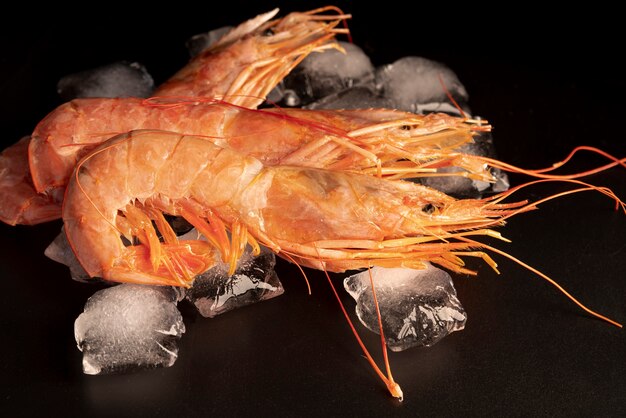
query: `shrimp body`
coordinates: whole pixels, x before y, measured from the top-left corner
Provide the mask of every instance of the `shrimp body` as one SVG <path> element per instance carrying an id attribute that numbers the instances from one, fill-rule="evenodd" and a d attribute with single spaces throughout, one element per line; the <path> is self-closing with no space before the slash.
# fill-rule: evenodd
<path id="1" fill-rule="evenodd" d="M 40 122 L 33 133 L 29 149 L 30 170 L 35 188 L 40 194 L 64 189 L 71 173 L 79 159 L 102 142 L 114 135 L 136 129 L 156 129 L 205 136 L 209 140 L 251 155 L 268 165 L 290 165 L 360 171 L 366 170 L 378 175 L 377 165 L 393 173 L 398 165 L 414 176 L 423 165 L 428 167 L 443 157 L 448 165 L 452 160 L 449 154 L 457 147 L 471 141 L 475 130 L 489 128 L 475 125 L 463 119 L 442 114 L 425 116 L 389 110 L 333 111 L 306 111 L 295 109 L 252 110 L 217 100 L 180 101 L 176 100 L 130 98 L 126 99 L 77 99 L 59 107 Z M 479 178 L 489 181 L 492 177 L 482 162 L 473 170 Z"/>
<path id="2" fill-rule="evenodd" d="M 265 166 L 258 159 L 212 143 L 202 137 L 150 130 L 124 134 L 108 141 L 81 160 L 68 186 L 63 208 L 63 218 L 68 239 L 81 263 L 90 275 L 113 281 L 189 286 L 195 276 L 215 263 L 215 249 L 233 268 L 247 243 L 257 249 L 260 242 L 287 258 L 308 266 L 335 271 L 378 265 L 420 268 L 427 260 L 461 272 L 468 272 L 457 255 L 486 256 L 470 249 L 476 243 L 454 242 L 458 235 L 498 235 L 482 227 L 496 224 L 514 205 L 478 200 L 456 200 L 440 192 L 409 182 L 389 180 L 361 174 L 288 166 Z M 163 218 L 163 213 L 182 216 L 199 230 L 208 240 L 178 242 Z M 141 244 L 125 246 L 119 236 Z M 151 222 L 156 224 L 163 238 L 161 243 Z"/>

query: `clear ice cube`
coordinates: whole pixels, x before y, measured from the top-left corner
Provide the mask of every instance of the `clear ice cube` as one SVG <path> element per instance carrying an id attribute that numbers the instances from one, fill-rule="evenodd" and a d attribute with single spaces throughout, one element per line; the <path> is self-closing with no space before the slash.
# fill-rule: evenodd
<path id="1" fill-rule="evenodd" d="M 231 310 L 275 297 L 285 292 L 274 269 L 276 261 L 274 254 L 266 248 L 262 247 L 260 255 L 253 256 L 249 245 L 239 262 L 235 273 L 229 277 L 227 264 L 221 263 L 204 273 L 196 277 L 192 288 L 187 290 L 186 299 L 193 303 L 201 315 L 205 317 L 213 317 Z"/>
<path id="2" fill-rule="evenodd" d="M 69 244 L 63 226 L 61 232 L 46 249 L 44 253 L 47 257 L 57 262 L 65 265 L 69 267 L 72 279 L 81 282 L 93 282 L 94 280 L 88 274 L 80 264 Z"/>
<path id="3" fill-rule="evenodd" d="M 287 106 L 303 106 L 327 96 L 366 82 L 374 79 L 374 68 L 369 58 L 360 48 L 353 44 L 344 42 L 339 42 L 346 53 L 333 49 L 326 50 L 322 52 L 313 52 L 302 61 L 284 80 L 284 93 L 289 99 L 280 104 Z"/>
<path id="4" fill-rule="evenodd" d="M 76 98 L 103 97 L 111 98 L 120 97 L 149 97 L 154 89 L 154 81 L 143 65 L 136 62 L 121 61 L 64 76 L 57 84 L 57 90 L 62 99 L 69 101 Z"/>
<path id="5" fill-rule="evenodd" d="M 453 331 L 463 330 L 466 320 L 466 314 L 458 299 L 449 274 L 425 262 L 425 269 L 419 270 L 400 268 L 391 268 L 373 267 L 371 271 L 381 315 L 387 345 L 393 351 L 400 351 L 417 346 L 432 346 Z M 371 331 L 379 333 L 379 326 L 371 287 L 370 272 L 366 271 L 347 277 L 344 281 L 344 287 L 357 303 L 356 312 L 359 319 Z"/>
<path id="6" fill-rule="evenodd" d="M 377 68 L 375 77 L 377 88 L 387 97 L 395 102 L 398 109 L 415 113 L 421 113 L 432 107 L 440 107 L 442 103 L 450 103 L 445 90 L 446 88 L 462 108 L 469 114 L 469 110 L 466 104 L 469 97 L 467 91 L 453 71 L 443 64 L 422 57 L 408 56 L 387 65 Z"/>
<path id="7" fill-rule="evenodd" d="M 179 290 L 173 288 L 130 284 L 122 284 L 98 291 L 88 299 L 83 313 L 76 319 L 74 328 L 76 341 L 79 349 L 83 352 L 83 370 L 85 374 L 96 374 L 119 373 L 149 368 L 166 367 L 173 365 L 177 358 L 178 352 L 177 341 L 186 330 L 181 315 L 175 305 L 182 295 Z"/>

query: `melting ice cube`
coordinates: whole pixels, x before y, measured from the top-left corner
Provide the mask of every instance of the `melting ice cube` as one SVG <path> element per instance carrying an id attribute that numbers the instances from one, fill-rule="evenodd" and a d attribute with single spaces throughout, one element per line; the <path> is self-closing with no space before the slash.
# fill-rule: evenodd
<path id="1" fill-rule="evenodd" d="M 119 61 L 114 63 L 68 75 L 62 78 L 57 85 L 57 90 L 62 99 L 69 101 L 76 98 L 99 97 L 149 97 L 154 89 L 154 81 L 143 65 L 136 62 Z"/>
<path id="2" fill-rule="evenodd" d="M 200 314 L 206 317 L 212 317 L 236 308 L 245 306 L 281 295 L 285 292 L 274 269 L 276 261 L 275 256 L 271 251 L 263 247 L 260 255 L 254 257 L 249 246 L 239 262 L 235 273 L 229 277 L 227 264 L 221 263 L 196 278 L 192 288 L 187 290 L 186 298 L 195 305 Z"/>
<path id="3" fill-rule="evenodd" d="M 467 108 L 466 103 L 469 97 L 467 91 L 453 71 L 443 64 L 422 57 L 408 56 L 400 59 L 391 64 L 380 67 L 376 70 L 376 85 L 382 92 L 384 96 L 394 101 L 399 109 L 416 113 L 432 112 L 431 108 L 440 108 L 443 103 L 449 103 L 443 84 L 463 109 Z M 452 109 L 449 105 L 446 109 Z M 455 109 L 452 113 L 457 113 Z"/>
<path id="4" fill-rule="evenodd" d="M 176 361 L 178 353 L 177 341 L 186 330 L 181 315 L 176 306 L 176 302 L 181 296 L 178 290 L 173 288 L 130 284 L 123 284 L 96 292 L 87 302 L 84 311 L 75 321 L 75 338 L 79 348 L 83 353 L 83 370 L 85 374 L 117 373 L 148 368 L 169 367 Z"/>
<path id="5" fill-rule="evenodd" d="M 431 346 L 453 331 L 463 330 L 466 320 L 466 314 L 458 299 L 449 274 L 425 262 L 426 268 L 421 270 L 373 267 L 371 271 L 381 314 L 386 341 L 389 348 L 394 351 L 401 351 L 414 346 Z M 356 313 L 363 324 L 372 331 L 378 333 L 379 327 L 368 270 L 346 278 L 343 285 L 348 292 L 357 302 Z"/>

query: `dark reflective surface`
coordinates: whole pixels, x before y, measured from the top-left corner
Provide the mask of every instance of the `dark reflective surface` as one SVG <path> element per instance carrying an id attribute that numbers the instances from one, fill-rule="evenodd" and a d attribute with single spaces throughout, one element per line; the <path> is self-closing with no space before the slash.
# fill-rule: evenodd
<path id="1" fill-rule="evenodd" d="M 322 275 L 310 272 L 313 295 L 309 296 L 297 268 L 281 262 L 279 274 L 287 292 L 284 296 L 210 320 L 183 308 L 187 331 L 180 343 L 180 358 L 172 368 L 118 376 L 86 376 L 81 373 L 81 356 L 73 340 L 73 323 L 88 297 L 100 287 L 72 282 L 64 268 L 43 257 L 43 250 L 59 231 L 60 222 L 36 227 L 0 227 L 1 326 L 3 335 L 0 352 L 1 415 L 79 415 L 169 416 L 176 412 L 184 416 L 318 415 L 495 416 L 507 415 L 572 416 L 620 416 L 626 412 L 626 333 L 587 316 L 535 275 L 497 255 L 500 277 L 478 262 L 470 263 L 479 270 L 478 278 L 454 277 L 459 296 L 468 314 L 467 328 L 432 347 L 390 355 L 395 378 L 404 387 L 405 403 L 392 401 L 363 358 Z M 353 37 L 379 65 L 406 55 L 422 55 L 445 62 L 455 71 L 470 93 L 470 107 L 495 125 L 495 144 L 501 159 L 525 167 L 544 167 L 564 157 L 576 144 L 596 145 L 618 156 L 626 156 L 626 135 L 621 128 L 626 88 L 615 55 L 617 40 L 610 16 L 595 16 L 593 12 L 566 19 L 559 16 L 521 16 L 523 23 L 512 23 L 510 15 L 470 9 L 458 11 L 434 9 L 415 14 L 390 5 L 369 9 L 364 6 L 344 7 L 354 13 Z M 185 40 L 192 34 L 245 19 L 274 5 L 247 7 L 229 1 L 230 11 L 167 9 L 143 17 L 114 10 L 105 11 L 89 23 L 78 23 L 67 17 L 48 17 L 46 26 L 30 21 L 0 38 L 5 55 L 0 62 L 0 119 L 3 123 L 2 143 L 5 147 L 31 131 L 37 121 L 59 103 L 54 89 L 60 75 L 123 59 L 143 62 L 159 84 L 186 62 Z M 626 321 L 626 215 L 614 211 L 611 201 L 598 194 L 583 193 L 546 203 L 537 211 L 514 217 L 502 231 L 513 243 L 496 245 L 550 275 L 590 307 L 618 320 Z M 619 196 L 626 197 L 626 170 L 615 169 L 589 178 L 590 182 L 611 187 Z M 559 184 L 533 188 L 518 197 L 536 199 L 568 188 Z M 600 165 L 603 159 L 581 155 L 571 166 L 572 171 Z M 378 338 L 364 331 L 364 340 L 379 360 Z M 601 20 L 605 23 L 598 31 L 581 30 L 580 21 Z M 565 28 L 551 30 L 556 18 Z M 513 185 L 525 180 L 519 176 L 512 176 Z M 352 308 L 349 296 L 342 298 Z"/>

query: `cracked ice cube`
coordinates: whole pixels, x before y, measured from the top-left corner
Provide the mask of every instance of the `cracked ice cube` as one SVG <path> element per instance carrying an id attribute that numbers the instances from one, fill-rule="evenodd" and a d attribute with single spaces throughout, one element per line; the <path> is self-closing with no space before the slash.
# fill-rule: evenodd
<path id="1" fill-rule="evenodd" d="M 263 246 L 259 256 L 253 256 L 249 245 L 239 261 L 235 273 L 229 277 L 227 264 L 221 263 L 204 273 L 196 277 L 192 288 L 187 290 L 186 299 L 193 303 L 201 315 L 205 317 L 213 317 L 222 313 L 281 295 L 285 292 L 274 269 L 276 261 L 275 256 L 271 251 Z"/>
<path id="2" fill-rule="evenodd" d="M 83 353 L 83 371 L 87 374 L 100 374 L 124 372 L 148 368 L 169 367 L 176 361 L 178 353 L 177 341 L 185 331 L 184 323 L 176 305 L 181 296 L 180 291 L 173 288 L 130 284 L 123 284 L 98 291 L 88 299 L 84 311 L 75 321 L 75 337 L 78 347 Z"/>
<path id="3" fill-rule="evenodd" d="M 57 90 L 62 99 L 69 101 L 78 98 L 101 97 L 113 98 L 118 97 L 149 97 L 154 89 L 154 80 L 141 63 L 121 61 L 99 67 L 67 75 L 60 79 L 57 85 Z"/>
<path id="4" fill-rule="evenodd" d="M 466 314 L 458 299 L 449 274 L 425 262 L 426 268 L 422 270 L 373 267 L 371 271 L 378 301 L 387 345 L 392 351 L 401 351 L 414 346 L 431 346 L 453 331 L 463 330 L 466 320 Z M 370 273 L 365 271 L 348 277 L 344 281 L 344 286 L 347 291 L 357 302 L 356 313 L 362 323 L 373 332 L 379 333 L 378 317 L 376 313 L 370 281 Z"/>

